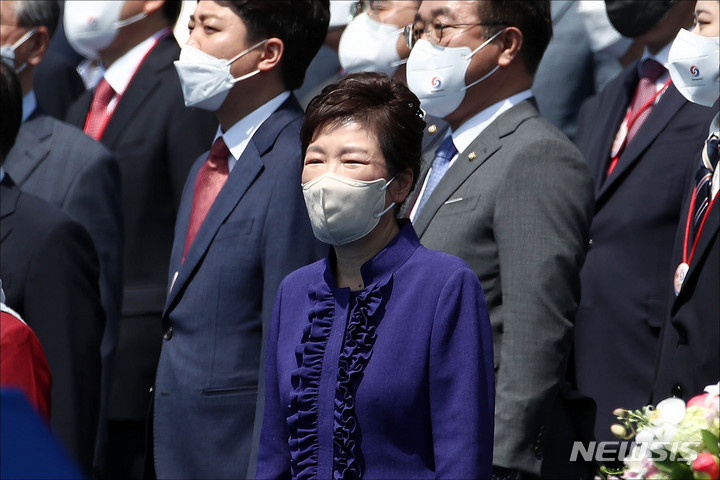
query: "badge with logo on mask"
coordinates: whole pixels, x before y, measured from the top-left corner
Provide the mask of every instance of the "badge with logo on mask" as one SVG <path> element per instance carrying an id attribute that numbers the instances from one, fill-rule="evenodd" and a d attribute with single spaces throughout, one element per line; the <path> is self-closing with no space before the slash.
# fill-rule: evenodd
<path id="1" fill-rule="evenodd" d="M 673 83 L 680 93 L 690 102 L 709 107 L 715 103 L 720 95 L 720 37 L 707 37 L 695 34 L 682 28 L 673 42 L 668 55 L 668 69 Z"/>
<path id="2" fill-rule="evenodd" d="M 66 0 L 64 6 L 63 24 L 66 37 L 69 43 L 75 51 L 89 59 L 97 59 L 101 51 L 110 46 L 117 36 L 119 29 L 136 22 L 146 17 L 148 13 L 142 12 L 124 20 L 120 20 L 121 12 L 125 2 L 113 0 L 107 1 Z"/>
<path id="3" fill-rule="evenodd" d="M 501 34 L 505 30 L 500 30 L 474 50 L 467 47 L 446 47 L 434 45 L 425 39 L 420 39 L 412 49 L 407 64 L 407 84 L 411 91 L 420 99 L 422 109 L 428 114 L 443 118 L 455 111 L 463 101 L 467 89 L 487 79 L 498 70 L 499 65 L 483 76 L 469 85 L 465 86 L 465 77 L 473 55 L 486 46 Z"/>

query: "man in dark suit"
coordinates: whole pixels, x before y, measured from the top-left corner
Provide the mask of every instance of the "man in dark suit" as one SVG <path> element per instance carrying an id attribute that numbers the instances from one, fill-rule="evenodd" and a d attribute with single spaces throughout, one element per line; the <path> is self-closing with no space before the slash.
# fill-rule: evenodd
<path id="1" fill-rule="evenodd" d="M 531 478 L 557 475 L 564 477 L 581 475 L 580 464 L 569 465 L 570 441 L 575 439 L 577 425 L 569 414 L 571 392 L 564 381 L 570 356 L 574 316 L 579 300 L 578 276 L 585 256 L 593 202 L 591 178 L 579 152 L 561 132 L 540 116 L 530 91 L 535 71 L 552 34 L 549 2 L 423 2 L 417 14 L 407 68 L 408 85 L 419 96 L 426 113 L 443 117 L 452 128 L 440 145 L 426 154 L 420 179 L 405 207 L 424 246 L 461 256 L 478 275 L 486 295 L 493 329 L 496 377 L 496 400 L 493 478 Z M 567 439 L 557 437 L 563 429 Z"/>
<path id="2" fill-rule="evenodd" d="M 102 345 L 103 365 L 101 426 L 104 422 L 113 361 L 117 341 L 122 289 L 122 223 L 119 167 L 112 155 L 103 145 L 89 137 L 76 127 L 49 116 L 36 99 L 34 79 L 36 68 L 45 62 L 48 45 L 59 20 L 60 12 L 56 1 L 30 0 L 22 2 L 1 2 L 0 17 L 11 25 L 4 27 L 0 33 L 3 44 L 11 44 L 31 32 L 27 40 L 14 50 L 14 66 L 20 70 L 19 76 L 23 93 L 23 123 L 13 148 L 8 155 L 4 168 L 23 191 L 40 197 L 63 210 L 83 225 L 91 236 L 100 261 L 100 290 L 106 317 L 106 329 Z"/>
<path id="3" fill-rule="evenodd" d="M 176 214 L 183 186 L 192 163 L 212 139 L 217 123 L 210 113 L 185 109 L 177 75 L 172 62 L 178 58 L 179 48 L 170 31 L 179 11 L 179 2 L 169 0 L 165 2 L 125 2 L 120 13 L 121 19 L 136 19 L 119 29 L 110 45 L 97 52 L 107 69 L 104 77 L 94 92 L 89 90 L 70 107 L 68 119 L 109 148 L 118 160 L 122 178 L 122 204 L 125 223 L 124 238 L 124 283 L 118 346 L 108 408 L 109 434 L 107 473 L 116 478 L 140 477 L 143 465 L 145 422 L 155 370 L 160 351 L 162 325 L 160 319 L 167 291 L 166 279 Z M 65 3 L 65 13 L 78 14 L 69 2 Z M 88 11 L 87 2 L 81 1 L 80 12 Z M 110 98 L 100 95 L 112 88 Z"/>
<path id="4" fill-rule="evenodd" d="M 273 303 L 280 281 L 290 272 L 321 257 L 327 251 L 313 236 L 301 191 L 301 151 L 299 133 L 304 115 L 291 91 L 302 83 L 305 70 L 325 38 L 329 17 L 327 0 L 293 0 L 275 1 L 253 0 L 228 2 L 200 1 L 190 21 L 191 34 L 177 65 L 187 104 L 215 111 L 221 126 L 209 154 L 200 155 L 192 168 L 182 196 L 169 271 L 169 293 L 163 317 L 165 332 L 154 392 L 154 465 L 158 478 L 252 478 L 258 441 L 262 415 L 262 344 L 267 332 Z M 208 63 L 229 64 L 228 70 L 212 78 L 200 86 L 194 74 L 200 56 Z M 198 92 L 214 92 L 213 96 L 194 95 Z"/>
<path id="5" fill-rule="evenodd" d="M 696 167 L 695 156 L 706 135 L 713 111 L 688 102 L 671 83 L 666 67 L 670 44 L 680 28 L 692 24 L 693 2 L 638 2 L 606 2 L 610 19 L 620 32 L 647 44 L 642 58 L 629 66 L 598 95 L 590 99 L 581 110 L 576 143 L 585 156 L 594 178 L 596 204 L 591 233 L 592 243 L 582 274 L 582 301 L 578 313 L 575 340 L 577 390 L 597 401 L 596 437 L 598 441 L 616 440 L 609 430 L 616 419 L 611 412 L 617 408 L 638 408 L 646 404 L 650 396 L 659 335 L 665 313 L 672 246 L 688 179 Z"/>
<path id="6" fill-rule="evenodd" d="M 98 283 L 99 267 L 92 240 L 84 228 L 65 213 L 37 197 L 22 192 L 4 171 L 2 165 L 15 139 L 21 120 L 21 87 L 11 67 L 3 62 L 0 66 L 0 103 L 3 107 L 0 123 L 0 272 L 8 306 L 20 314 L 36 334 L 46 355 L 52 376 L 51 403 L 51 427 L 82 467 L 88 472 L 92 465 L 99 411 L 101 371 L 100 346 L 105 324 Z"/>
<path id="7" fill-rule="evenodd" d="M 705 386 L 717 383 L 720 378 L 720 351 L 717 346 L 720 339 L 720 249 L 720 205 L 717 200 L 720 183 L 718 140 L 720 136 L 720 115 L 717 108 L 718 80 L 716 74 L 714 79 L 701 88 L 709 92 L 706 99 L 699 98 L 697 88 L 688 88 L 688 100 L 708 104 L 715 94 L 715 115 L 700 155 L 695 157 L 696 173 L 685 190 L 687 194 L 682 208 L 671 261 L 674 277 L 669 313 L 665 318 L 660 350 L 657 361 L 652 404 L 671 396 L 681 397 L 686 400 L 702 392 Z M 697 1 L 695 12 L 697 23 L 691 34 L 709 37 L 720 37 L 720 1 Z M 706 56 L 714 62 L 719 55 L 716 42 L 713 48 L 707 49 L 707 43 L 697 50 L 697 54 Z M 679 64 L 673 75 L 680 74 L 678 81 L 688 85 L 687 65 Z M 678 58 L 693 58 L 693 53 L 682 50 Z M 665 276 L 665 285 L 670 293 L 670 274 Z"/>

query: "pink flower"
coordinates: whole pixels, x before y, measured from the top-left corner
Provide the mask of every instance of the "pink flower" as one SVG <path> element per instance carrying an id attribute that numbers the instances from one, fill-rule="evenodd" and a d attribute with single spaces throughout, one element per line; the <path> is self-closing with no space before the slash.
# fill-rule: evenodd
<path id="1" fill-rule="evenodd" d="M 705 409 L 713 411 L 718 411 L 718 404 L 720 400 L 720 396 L 710 393 L 703 393 L 705 394 L 698 395 L 690 399 L 687 404 L 688 407 L 696 406 Z"/>
<path id="2" fill-rule="evenodd" d="M 693 462 L 692 466 L 694 473 L 694 478 L 699 479 L 717 479 L 720 475 L 720 467 L 718 463 L 718 458 L 710 453 L 704 452 L 699 454 Z"/>

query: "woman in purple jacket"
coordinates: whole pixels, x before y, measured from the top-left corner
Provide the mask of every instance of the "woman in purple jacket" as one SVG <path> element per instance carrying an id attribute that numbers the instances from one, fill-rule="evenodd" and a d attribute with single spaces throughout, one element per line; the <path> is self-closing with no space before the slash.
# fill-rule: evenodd
<path id="1" fill-rule="evenodd" d="M 403 85 L 377 73 L 350 74 L 327 88 L 309 104 L 301 134 L 305 158 L 302 178 L 305 200 L 316 237 L 332 246 L 327 258 L 289 274 L 279 288 L 267 344 L 266 396 L 257 478 L 384 478 L 489 478 L 491 474 L 494 400 L 494 382 L 491 333 L 486 303 L 478 278 L 460 258 L 422 248 L 410 222 L 396 219 L 395 210 L 407 197 L 419 175 L 424 122 L 419 100 Z"/>

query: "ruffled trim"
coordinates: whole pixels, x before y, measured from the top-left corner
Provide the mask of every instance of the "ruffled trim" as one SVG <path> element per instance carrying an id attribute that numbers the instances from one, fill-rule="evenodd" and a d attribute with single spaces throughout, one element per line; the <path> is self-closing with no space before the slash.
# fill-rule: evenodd
<path id="1" fill-rule="evenodd" d="M 301 342 L 295 349 L 297 368 L 291 373 L 290 412 L 295 412 L 287 418 L 291 459 L 291 470 L 293 478 L 300 480 L 318 478 L 318 400 L 323 361 L 334 318 L 335 300 L 326 284 L 317 289 L 310 288 L 310 305 L 309 322 L 304 328 Z M 365 470 L 361 447 L 361 433 L 356 416 L 354 398 L 365 368 L 370 360 L 376 337 L 376 329 L 382 316 L 376 314 L 383 309 L 382 285 L 359 295 L 351 312 L 344 336 L 343 347 L 338 360 L 338 374 L 334 406 L 333 441 L 333 477 L 337 479 L 361 479 Z"/>
<path id="2" fill-rule="evenodd" d="M 306 479 L 317 478 L 318 458 L 318 414 L 317 410 L 320 381 L 324 354 L 333 324 L 334 299 L 330 291 L 318 292 L 311 288 L 310 295 L 310 302 L 312 309 L 309 315 L 309 321 L 303 331 L 302 341 L 295 349 L 296 359 L 298 367 L 291 375 L 292 390 L 290 394 L 290 411 L 294 413 L 287 420 L 289 431 L 289 441 L 292 476 L 296 479 Z"/>
<path id="3" fill-rule="evenodd" d="M 333 475 L 335 480 L 361 479 L 365 470 L 364 460 L 361 449 L 361 431 L 356 417 L 355 406 L 355 395 L 364 371 L 372 356 L 374 344 L 377 338 L 376 329 L 383 315 L 376 315 L 383 303 L 382 291 L 379 287 L 358 296 L 356 304 L 351 314 L 345 333 L 343 348 L 339 357 L 337 386 L 334 404 L 334 428 L 333 432 L 334 454 L 334 470 Z"/>

